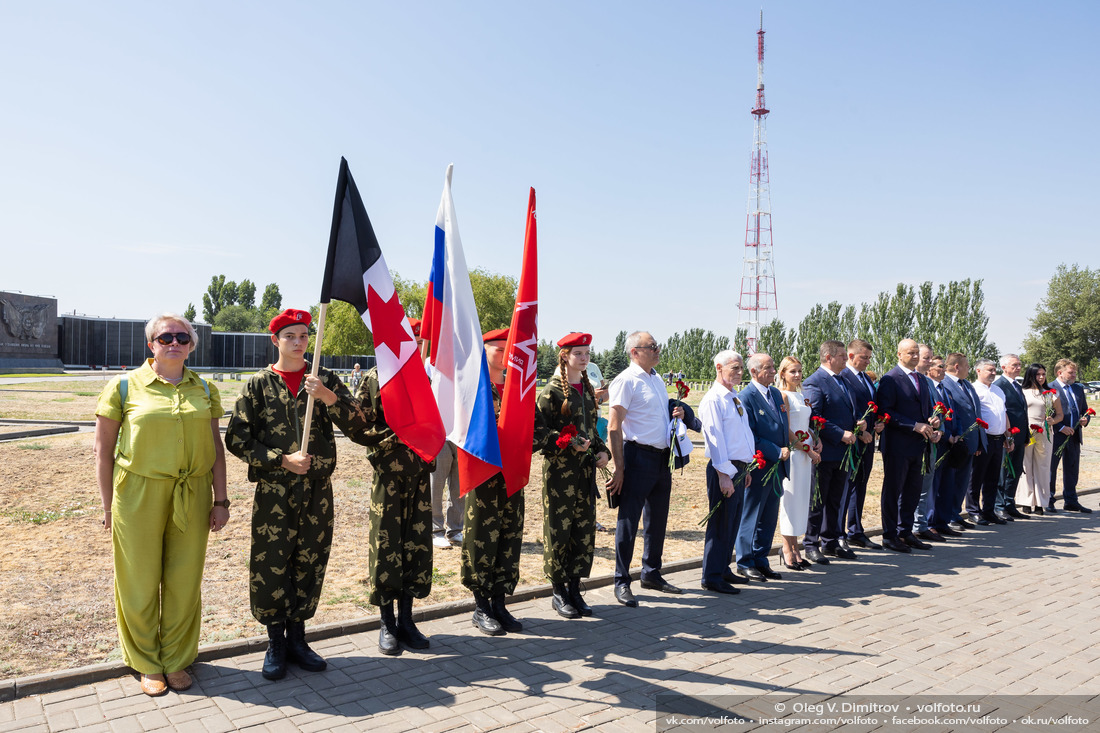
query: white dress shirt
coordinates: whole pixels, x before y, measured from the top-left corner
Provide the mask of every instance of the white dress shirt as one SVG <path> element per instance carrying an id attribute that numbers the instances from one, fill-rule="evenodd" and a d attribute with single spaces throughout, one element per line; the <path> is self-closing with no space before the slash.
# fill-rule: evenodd
<path id="1" fill-rule="evenodd" d="M 732 461 L 748 462 L 754 454 L 754 439 L 745 408 L 738 410 L 740 399 L 717 380 L 700 401 L 698 412 L 705 444 L 705 454 L 710 460 L 716 470 L 732 478 L 738 473 Z"/>
<path id="2" fill-rule="evenodd" d="M 1002 435 L 1007 431 L 1007 415 L 1004 395 L 1001 389 L 995 385 L 987 386 L 977 380 L 972 385 L 979 398 L 981 405 L 981 418 L 990 425 L 986 433 L 991 436 Z"/>
<path id="3" fill-rule="evenodd" d="M 620 406 L 626 410 L 622 425 L 624 441 L 632 441 L 660 449 L 669 448 L 669 397 L 663 378 L 654 372 L 647 373 L 635 363 L 631 365 L 613 380 L 609 388 L 609 403 L 612 408 Z"/>

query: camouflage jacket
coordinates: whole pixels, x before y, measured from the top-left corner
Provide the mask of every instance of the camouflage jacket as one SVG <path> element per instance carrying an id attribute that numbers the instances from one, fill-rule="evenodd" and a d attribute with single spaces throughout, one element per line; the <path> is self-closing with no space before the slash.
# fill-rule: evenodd
<path id="1" fill-rule="evenodd" d="M 284 379 L 269 366 L 251 377 L 237 399 L 226 430 L 225 441 L 228 450 L 248 464 L 249 481 L 269 480 L 277 483 L 293 475 L 281 465 L 283 455 L 298 451 L 308 395 L 304 388 L 304 377 L 296 396 L 292 395 Z M 314 401 L 308 450 L 313 459 L 306 478 L 326 478 L 332 474 L 336 465 L 336 449 L 333 425 L 334 421 L 349 437 L 368 428 L 368 418 L 360 404 L 336 375 L 322 367 L 317 376 L 337 397 L 337 402 L 330 408 L 318 399 Z"/>
<path id="2" fill-rule="evenodd" d="M 564 455 L 572 455 L 572 450 L 566 453 L 557 447 L 556 442 L 562 429 L 571 424 L 576 427 L 578 435 L 591 440 L 590 449 L 593 455 L 603 452 L 609 452 L 597 431 L 598 410 L 593 396 L 586 391 L 582 394 L 567 384 L 568 398 L 571 412 L 568 416 L 562 415 L 561 410 L 565 397 L 560 374 L 555 372 L 536 399 L 535 422 L 533 441 L 533 451 L 540 451 L 548 458 L 558 458 Z"/>
<path id="3" fill-rule="evenodd" d="M 355 434 L 349 436 L 353 441 L 367 448 L 367 458 L 376 469 L 384 459 L 394 451 L 399 450 L 421 459 L 401 440 L 386 422 L 381 397 L 377 366 L 363 372 L 362 379 L 356 392 L 355 398 L 362 406 L 366 419 L 366 427 Z M 434 471 L 434 460 L 430 464 Z"/>

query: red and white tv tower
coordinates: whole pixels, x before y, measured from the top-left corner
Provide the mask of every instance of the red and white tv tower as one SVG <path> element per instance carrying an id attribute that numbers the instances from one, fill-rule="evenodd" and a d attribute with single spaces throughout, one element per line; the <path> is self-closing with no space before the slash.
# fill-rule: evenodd
<path id="1" fill-rule="evenodd" d="M 754 353 L 761 325 L 770 321 L 769 313 L 777 310 L 777 302 L 772 251 L 772 230 L 770 204 L 768 160 L 766 137 L 766 118 L 770 110 L 766 109 L 763 77 L 764 37 L 763 20 L 761 11 L 757 45 L 758 77 L 755 108 L 751 112 L 755 119 L 753 147 L 750 168 L 750 191 L 748 203 L 743 272 L 739 305 L 741 315 L 738 325 L 748 327 L 747 353 Z"/>

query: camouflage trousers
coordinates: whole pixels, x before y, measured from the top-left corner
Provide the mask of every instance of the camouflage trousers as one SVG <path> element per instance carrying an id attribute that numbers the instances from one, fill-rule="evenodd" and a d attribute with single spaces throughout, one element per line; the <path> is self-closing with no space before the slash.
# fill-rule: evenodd
<path id="1" fill-rule="evenodd" d="M 293 475 L 289 480 L 281 483 L 262 480 L 258 483 L 253 501 L 251 555 L 249 571 L 250 606 L 253 616 L 262 624 L 307 620 L 314 615 L 320 598 L 330 552 L 334 522 L 333 495 L 330 478 L 314 479 Z"/>
<path id="2" fill-rule="evenodd" d="M 379 606 L 388 604 L 405 595 L 423 599 L 430 594 L 432 581 L 431 508 L 430 480 L 433 463 L 424 461 L 402 444 L 393 449 L 369 456 L 374 469 L 370 513 L 369 574 L 371 589 L 369 603 Z"/>
<path id="3" fill-rule="evenodd" d="M 543 478 L 544 540 L 544 573 L 552 583 L 566 583 L 571 579 L 589 577 L 592 568 L 595 539 L 596 512 L 591 485 L 591 467 L 570 467 L 559 470 L 545 470 Z M 546 469 L 554 469 L 547 460 Z"/>
<path id="4" fill-rule="evenodd" d="M 508 498 L 503 476 L 499 473 L 467 494 L 462 547 L 461 583 L 471 591 L 490 598 L 513 593 L 518 583 L 524 519 L 524 494 L 522 490 Z"/>

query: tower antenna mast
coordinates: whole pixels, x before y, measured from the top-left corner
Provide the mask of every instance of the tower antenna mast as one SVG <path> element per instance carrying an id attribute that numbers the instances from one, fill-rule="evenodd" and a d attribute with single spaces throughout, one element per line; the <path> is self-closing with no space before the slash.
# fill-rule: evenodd
<path id="1" fill-rule="evenodd" d="M 769 321 L 772 313 L 778 309 L 774 272 L 772 230 L 766 133 L 766 119 L 769 112 L 766 106 L 763 75 L 764 43 L 763 13 L 761 9 L 757 45 L 757 85 L 755 106 L 751 112 L 754 118 L 754 138 L 750 166 L 750 190 L 748 202 L 743 271 L 739 304 L 740 316 L 738 324 L 747 328 L 747 352 L 755 353 L 761 326 Z"/>

